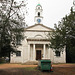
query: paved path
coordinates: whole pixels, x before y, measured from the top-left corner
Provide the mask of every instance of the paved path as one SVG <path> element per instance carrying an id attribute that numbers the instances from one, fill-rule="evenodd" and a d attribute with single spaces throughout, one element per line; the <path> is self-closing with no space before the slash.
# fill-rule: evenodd
<path id="1" fill-rule="evenodd" d="M 0 64 L 0 69 L 5 69 L 9 68 L 7 69 L 12 68 L 17 68 L 30 67 L 37 67 L 39 65 L 29 65 L 17 64 Z M 55 65 L 51 65 L 54 67 L 75 67 L 75 64 L 57 64 Z"/>

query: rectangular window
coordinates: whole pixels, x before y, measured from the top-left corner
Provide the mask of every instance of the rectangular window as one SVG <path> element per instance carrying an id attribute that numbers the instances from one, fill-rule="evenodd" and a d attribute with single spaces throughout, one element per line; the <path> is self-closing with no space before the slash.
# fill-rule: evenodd
<path id="1" fill-rule="evenodd" d="M 16 54 L 16 56 L 21 56 L 21 51 L 17 51 Z"/>
<path id="2" fill-rule="evenodd" d="M 21 45 L 21 37 L 18 36 L 16 40 L 16 44 L 19 45 Z"/>
<path id="3" fill-rule="evenodd" d="M 16 42 L 17 45 L 21 45 L 21 40 L 17 40 L 17 44 Z"/>
<path id="4" fill-rule="evenodd" d="M 60 51 L 56 51 L 55 53 L 57 57 L 60 57 Z"/>

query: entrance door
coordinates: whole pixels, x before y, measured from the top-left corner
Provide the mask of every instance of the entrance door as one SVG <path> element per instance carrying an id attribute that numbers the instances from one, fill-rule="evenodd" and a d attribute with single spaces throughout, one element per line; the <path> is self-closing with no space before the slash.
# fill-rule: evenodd
<path id="1" fill-rule="evenodd" d="M 41 50 L 36 50 L 36 60 L 41 60 Z"/>

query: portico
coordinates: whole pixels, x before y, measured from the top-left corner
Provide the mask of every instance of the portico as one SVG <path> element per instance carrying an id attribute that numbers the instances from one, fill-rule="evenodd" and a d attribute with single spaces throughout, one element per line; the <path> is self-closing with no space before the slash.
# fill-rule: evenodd
<path id="1" fill-rule="evenodd" d="M 33 39 L 35 40 L 28 39 L 28 60 L 34 61 L 44 59 L 50 59 L 50 51 L 48 45 L 49 45 L 49 41 L 45 39 L 46 40 L 42 39 L 37 40 Z"/>

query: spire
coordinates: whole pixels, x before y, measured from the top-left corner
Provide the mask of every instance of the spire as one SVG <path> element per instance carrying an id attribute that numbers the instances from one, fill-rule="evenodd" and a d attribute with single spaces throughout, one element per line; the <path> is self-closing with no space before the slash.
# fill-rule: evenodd
<path id="1" fill-rule="evenodd" d="M 38 6 L 40 5 L 39 3 Z"/>

